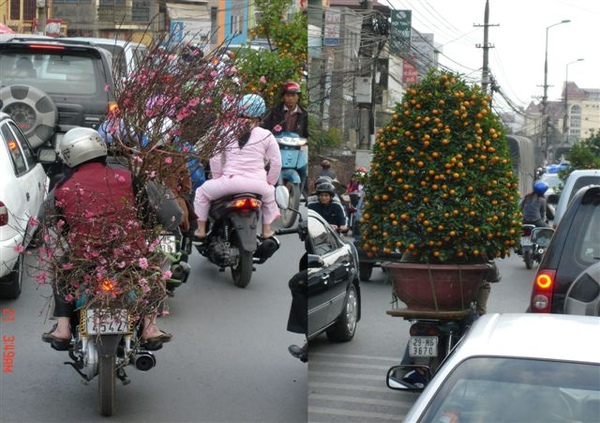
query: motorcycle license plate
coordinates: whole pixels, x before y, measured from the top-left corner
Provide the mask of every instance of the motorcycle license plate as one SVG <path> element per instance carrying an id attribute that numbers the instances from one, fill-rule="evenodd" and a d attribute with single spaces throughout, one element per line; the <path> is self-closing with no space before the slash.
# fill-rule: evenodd
<path id="1" fill-rule="evenodd" d="M 532 245 L 531 238 L 529 237 L 521 237 L 521 246 L 527 246 Z"/>
<path id="2" fill-rule="evenodd" d="M 438 338 L 435 336 L 415 336 L 410 338 L 409 345 L 409 357 L 436 357 L 438 354 Z"/>
<path id="3" fill-rule="evenodd" d="M 168 253 L 173 254 L 177 252 L 176 240 L 175 236 L 166 235 L 168 236 L 162 236 L 160 240 L 160 249 L 165 252 Z"/>
<path id="4" fill-rule="evenodd" d="M 113 310 L 113 311 L 93 309 L 87 309 L 85 318 L 86 326 L 86 332 L 88 335 L 107 334 L 117 334 L 129 332 L 129 316 L 126 310 Z"/>

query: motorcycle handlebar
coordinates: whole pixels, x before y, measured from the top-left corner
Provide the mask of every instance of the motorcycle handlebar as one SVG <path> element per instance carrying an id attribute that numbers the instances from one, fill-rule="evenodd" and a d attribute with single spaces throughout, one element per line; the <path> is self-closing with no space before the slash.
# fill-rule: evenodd
<path id="1" fill-rule="evenodd" d="M 299 228 L 295 227 L 293 228 L 279 228 L 275 230 L 275 234 L 278 235 L 294 234 L 298 234 L 299 232 Z"/>

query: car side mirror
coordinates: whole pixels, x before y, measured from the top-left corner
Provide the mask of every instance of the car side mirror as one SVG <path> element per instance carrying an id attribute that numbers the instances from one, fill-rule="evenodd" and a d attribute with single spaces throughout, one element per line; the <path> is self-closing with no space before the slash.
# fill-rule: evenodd
<path id="1" fill-rule="evenodd" d="M 389 369 L 387 375 L 387 385 L 390 389 L 414 392 L 422 392 L 431 379 L 432 377 L 430 369 L 426 366 L 410 365 L 400 365 L 398 366 L 394 366 Z"/>
<path id="2" fill-rule="evenodd" d="M 557 205 L 559 200 L 559 195 L 555 194 L 550 194 L 547 198 L 547 203 Z"/>
<path id="3" fill-rule="evenodd" d="M 50 148 L 40 148 L 37 152 L 37 158 L 40 163 L 44 164 L 48 164 L 55 163 L 57 160 L 57 155 L 54 149 Z"/>
<path id="4" fill-rule="evenodd" d="M 320 256 L 313 254 L 308 254 L 308 268 L 320 268 L 324 266 L 324 262 Z"/>

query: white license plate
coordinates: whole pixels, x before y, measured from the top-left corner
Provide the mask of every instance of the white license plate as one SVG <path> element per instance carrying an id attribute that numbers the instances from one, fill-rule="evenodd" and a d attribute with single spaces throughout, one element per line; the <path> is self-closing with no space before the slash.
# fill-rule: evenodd
<path id="1" fill-rule="evenodd" d="M 409 343 L 409 357 L 436 357 L 438 354 L 438 337 L 434 336 L 417 336 L 415 337 L 411 337 Z"/>
<path id="2" fill-rule="evenodd" d="M 532 245 L 531 238 L 529 237 L 521 237 L 521 246 L 527 246 Z"/>
<path id="3" fill-rule="evenodd" d="M 177 248 L 176 243 L 177 241 L 175 236 L 162 236 L 160 240 L 160 246 L 161 250 L 167 253 L 173 254 L 177 252 Z"/>
<path id="4" fill-rule="evenodd" d="M 117 334 L 129 332 L 129 316 L 126 310 L 115 310 L 111 311 L 107 310 L 91 309 L 86 309 L 86 332 L 88 335 L 105 334 Z"/>

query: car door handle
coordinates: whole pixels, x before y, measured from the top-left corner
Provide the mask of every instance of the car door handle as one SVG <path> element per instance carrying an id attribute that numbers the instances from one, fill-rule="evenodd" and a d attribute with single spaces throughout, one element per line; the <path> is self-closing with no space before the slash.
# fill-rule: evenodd
<path id="1" fill-rule="evenodd" d="M 26 200 L 29 201 L 30 200 L 30 196 L 29 192 L 26 192 Z"/>
<path id="2" fill-rule="evenodd" d="M 322 276 L 321 274 L 321 279 L 323 282 L 323 284 L 327 284 L 329 282 L 330 276 L 329 274 L 323 274 Z"/>

